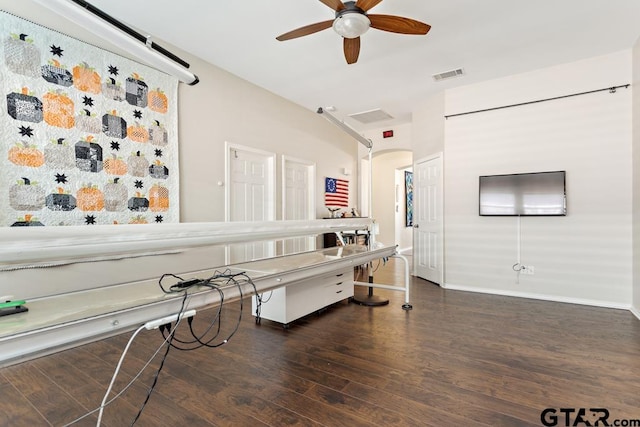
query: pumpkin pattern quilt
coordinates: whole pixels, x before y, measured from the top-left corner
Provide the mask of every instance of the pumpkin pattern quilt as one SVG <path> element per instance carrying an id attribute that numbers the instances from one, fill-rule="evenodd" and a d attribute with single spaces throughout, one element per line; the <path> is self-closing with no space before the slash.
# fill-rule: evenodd
<path id="1" fill-rule="evenodd" d="M 46 226 L 67 225 L 179 223 L 179 193 L 177 118 L 178 80 L 154 69 L 4 12 L 0 10 L 0 84 L 3 98 L 0 102 L 0 226 Z"/>

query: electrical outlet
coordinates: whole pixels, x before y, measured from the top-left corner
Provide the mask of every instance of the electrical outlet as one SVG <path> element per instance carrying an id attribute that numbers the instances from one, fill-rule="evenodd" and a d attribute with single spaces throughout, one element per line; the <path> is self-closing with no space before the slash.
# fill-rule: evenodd
<path id="1" fill-rule="evenodd" d="M 521 273 L 525 275 L 534 275 L 535 273 L 535 267 L 533 266 L 523 266 Z"/>

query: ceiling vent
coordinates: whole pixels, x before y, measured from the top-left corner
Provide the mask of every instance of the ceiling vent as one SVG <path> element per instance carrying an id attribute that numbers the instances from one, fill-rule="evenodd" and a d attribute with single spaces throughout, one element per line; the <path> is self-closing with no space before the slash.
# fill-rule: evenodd
<path id="1" fill-rule="evenodd" d="M 464 70 L 461 68 L 453 70 L 444 72 L 432 75 L 433 78 L 436 82 L 461 76 L 464 75 Z"/>
<path id="2" fill-rule="evenodd" d="M 363 112 L 359 113 L 351 114 L 348 116 L 364 124 L 368 124 L 380 121 L 388 120 L 394 118 L 390 114 L 380 109 L 376 109 L 368 111 Z"/>

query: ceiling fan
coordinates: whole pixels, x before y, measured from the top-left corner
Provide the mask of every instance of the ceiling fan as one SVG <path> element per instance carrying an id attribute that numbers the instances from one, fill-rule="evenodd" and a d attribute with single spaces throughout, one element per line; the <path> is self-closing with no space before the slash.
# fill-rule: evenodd
<path id="1" fill-rule="evenodd" d="M 425 35 L 431 29 L 430 25 L 411 19 L 397 16 L 376 14 L 371 15 L 367 13 L 370 9 L 379 4 L 382 0 L 360 0 L 343 2 L 339 0 L 319 0 L 324 4 L 335 10 L 335 19 L 324 21 L 301 27 L 276 37 L 280 42 L 312 34 L 331 27 L 343 38 L 344 57 L 349 65 L 357 62 L 360 50 L 360 36 L 366 32 L 370 27 L 384 31 L 402 34 Z"/>

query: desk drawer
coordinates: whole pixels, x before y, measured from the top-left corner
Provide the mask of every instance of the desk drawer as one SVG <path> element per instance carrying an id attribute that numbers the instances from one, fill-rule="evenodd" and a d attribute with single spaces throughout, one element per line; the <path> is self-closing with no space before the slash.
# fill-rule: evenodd
<path id="1" fill-rule="evenodd" d="M 286 324 L 339 301 L 353 296 L 353 269 L 349 267 L 342 270 L 312 278 L 296 284 L 290 285 L 274 290 L 272 294 L 266 292 L 265 297 L 266 302 L 262 305 L 262 317 L 271 320 Z"/>

